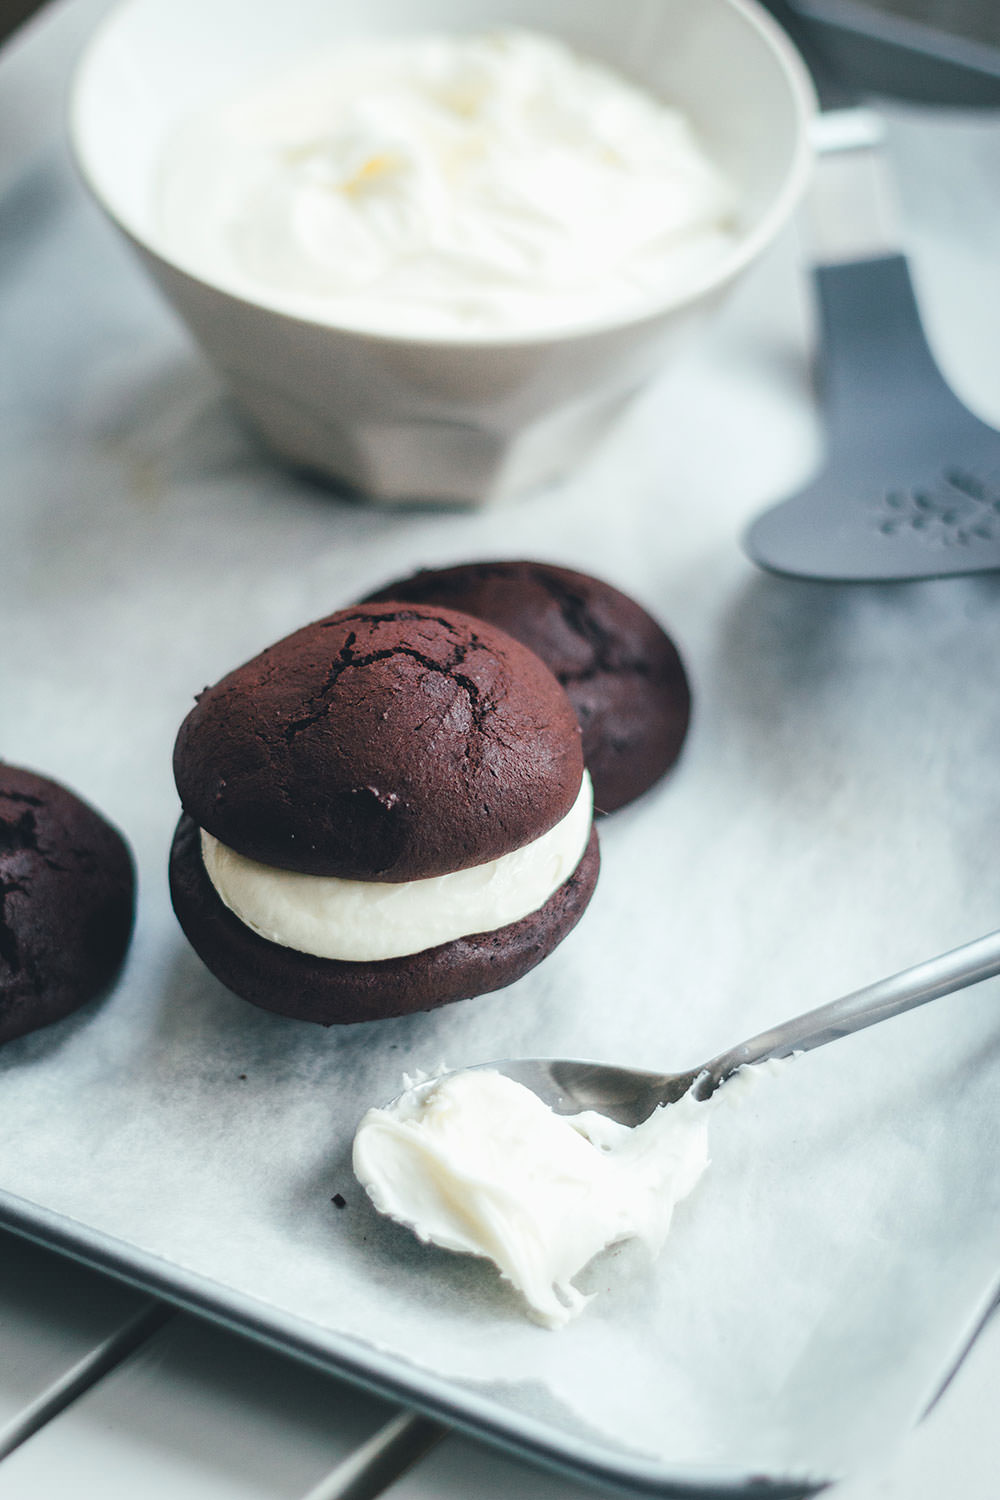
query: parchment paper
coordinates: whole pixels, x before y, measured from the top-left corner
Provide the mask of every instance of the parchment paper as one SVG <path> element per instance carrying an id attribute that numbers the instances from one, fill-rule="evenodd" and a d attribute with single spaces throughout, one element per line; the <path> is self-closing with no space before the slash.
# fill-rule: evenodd
<path id="1" fill-rule="evenodd" d="M 349 1170 L 350 1137 L 364 1107 L 397 1093 L 403 1072 L 519 1054 L 584 1056 L 685 1067 L 767 1024 L 995 927 L 1000 919 L 1000 581 L 990 577 L 897 587 L 834 588 L 784 582 L 757 574 L 738 549 L 739 530 L 763 504 L 794 489 L 818 459 L 819 437 L 809 377 L 807 292 L 790 235 L 744 283 L 707 335 L 643 397 L 584 472 L 570 482 L 494 513 L 383 513 L 352 504 L 275 466 L 240 424 L 218 384 L 76 183 L 62 154 L 50 149 L 0 200 L 0 501 L 0 755 L 66 780 L 127 830 L 142 871 L 139 925 L 125 977 L 106 1001 L 0 1052 L 0 1187 L 293 1313 L 537 1410 L 663 1462 L 823 1474 L 852 1468 L 911 1424 L 948 1369 L 996 1280 L 1000 1231 L 996 1094 L 1000 1073 L 1000 992 L 988 983 L 799 1060 L 714 1119 L 710 1174 L 678 1212 L 668 1249 L 654 1266 L 628 1246 L 595 1263 L 583 1283 L 602 1292 L 579 1322 L 556 1334 L 532 1326 L 491 1266 L 424 1248 L 369 1209 Z M 188 950 L 168 906 L 164 864 L 177 808 L 170 772 L 171 741 L 195 691 L 282 634 L 412 567 L 493 556 L 543 557 L 598 573 L 638 596 L 677 636 L 696 693 L 693 729 L 677 772 L 645 800 L 602 824 L 602 880 L 581 926 L 539 970 L 505 992 L 411 1018 L 326 1032 L 259 1012 L 225 992 Z M 1000 301 L 995 298 L 999 124 L 896 112 L 893 139 L 926 319 L 948 373 L 983 416 L 1000 424 Z"/>

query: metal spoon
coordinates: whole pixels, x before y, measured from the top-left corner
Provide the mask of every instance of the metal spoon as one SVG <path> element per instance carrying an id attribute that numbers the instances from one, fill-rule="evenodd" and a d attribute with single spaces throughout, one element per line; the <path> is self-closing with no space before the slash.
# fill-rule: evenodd
<path id="1" fill-rule="evenodd" d="M 657 1106 L 673 1103 L 690 1090 L 697 1099 L 707 1099 L 743 1066 L 810 1050 L 962 988 L 1000 974 L 1000 930 L 895 974 L 765 1031 L 728 1050 L 703 1065 L 681 1073 L 659 1074 L 597 1063 L 560 1059 L 511 1059 L 479 1065 L 499 1072 L 528 1088 L 558 1114 L 570 1115 L 591 1109 L 631 1127 L 643 1122 Z"/>

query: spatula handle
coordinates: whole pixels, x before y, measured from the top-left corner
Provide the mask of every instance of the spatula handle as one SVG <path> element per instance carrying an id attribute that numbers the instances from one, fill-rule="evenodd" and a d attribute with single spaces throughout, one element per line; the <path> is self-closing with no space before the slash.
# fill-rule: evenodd
<path id="1" fill-rule="evenodd" d="M 941 376 L 923 331 L 906 256 L 897 254 L 864 261 L 817 267 L 813 273 L 819 326 L 818 378 L 830 449 L 843 442 L 855 449 L 869 437 L 892 450 L 903 435 L 919 427 L 920 413 L 934 403 L 927 416 L 936 415 L 942 402 L 958 404 Z"/>
<path id="2" fill-rule="evenodd" d="M 900 245 L 899 217 L 890 173 L 883 152 L 883 125 L 878 115 L 867 109 L 829 111 L 814 123 L 813 137 L 818 159 L 806 207 L 806 235 L 814 271 L 818 332 L 820 390 L 829 447 L 847 444 L 853 451 L 869 440 L 892 450 L 899 433 L 912 432 L 924 409 L 930 417 L 957 402 L 941 377 L 923 330 L 908 263 Z"/>

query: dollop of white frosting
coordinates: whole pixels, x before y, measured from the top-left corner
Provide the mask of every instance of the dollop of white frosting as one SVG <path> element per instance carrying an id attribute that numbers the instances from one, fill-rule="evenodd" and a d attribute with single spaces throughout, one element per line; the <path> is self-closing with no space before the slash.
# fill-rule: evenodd
<path id="1" fill-rule="evenodd" d="M 691 1191 L 708 1165 L 706 1106 L 688 1096 L 656 1112 L 632 1130 L 591 1111 L 573 1116 L 556 1116 L 534 1093 L 493 1069 L 469 1069 L 411 1087 L 387 1108 L 368 1110 L 357 1129 L 353 1151 L 354 1171 L 379 1211 L 409 1226 L 425 1242 L 491 1259 L 524 1297 L 532 1318 L 551 1329 L 565 1324 L 591 1300 L 571 1283 L 597 1252 L 625 1238 L 639 1237 L 657 1254 L 667 1236 L 675 1205 Z"/>
<path id="2" fill-rule="evenodd" d="M 602 64 L 576 54 L 555 39 L 525 30 L 501 29 L 486 35 L 441 35 L 357 41 L 293 67 L 186 122 L 169 141 L 161 166 L 157 213 L 165 250 L 198 273 L 247 295 L 272 294 L 293 312 L 380 332 L 450 334 L 460 330 L 530 334 L 640 306 L 652 293 L 668 300 L 704 276 L 734 244 L 735 194 L 697 140 L 687 117 Z"/>
<path id="3" fill-rule="evenodd" d="M 206 872 L 220 899 L 246 926 L 273 943 L 323 958 L 356 961 L 383 960 L 420 952 L 457 938 L 500 929 L 539 909 L 574 872 L 589 841 L 594 798 L 589 774 L 584 772 L 579 794 L 569 813 L 537 840 L 487 863 L 434 877 L 405 882 L 360 881 L 298 873 L 265 865 L 238 853 L 201 830 L 201 850 Z"/>

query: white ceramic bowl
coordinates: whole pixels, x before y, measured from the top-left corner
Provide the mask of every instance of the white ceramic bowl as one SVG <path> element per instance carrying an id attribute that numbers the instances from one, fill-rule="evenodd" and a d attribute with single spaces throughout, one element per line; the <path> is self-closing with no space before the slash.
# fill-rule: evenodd
<path id="1" fill-rule="evenodd" d="M 153 276 L 273 448 L 290 461 L 348 483 L 376 501 L 479 502 L 530 488 L 567 470 L 585 452 L 632 392 L 665 361 L 671 345 L 763 250 L 788 218 L 809 174 L 807 127 L 813 104 L 809 78 L 782 32 L 752 0 L 299 0 L 125 0 L 98 29 L 80 61 L 71 102 L 70 129 L 77 160 L 95 197 L 136 248 Z M 156 220 L 155 180 L 164 145 L 179 122 L 274 67 L 347 37 L 428 31 L 481 31 L 501 24 L 544 30 L 608 62 L 688 113 L 713 159 L 737 186 L 743 210 L 740 232 L 730 254 L 692 291 L 673 301 L 661 298 L 624 317 L 596 318 L 564 332 L 528 337 L 418 337 L 365 333 L 293 314 L 266 292 L 253 300 L 205 279 L 161 247 Z"/>

